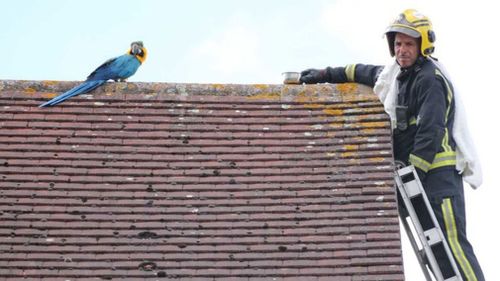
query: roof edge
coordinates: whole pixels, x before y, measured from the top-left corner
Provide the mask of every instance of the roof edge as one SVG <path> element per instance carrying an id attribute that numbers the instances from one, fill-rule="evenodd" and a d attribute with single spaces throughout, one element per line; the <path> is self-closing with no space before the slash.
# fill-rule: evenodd
<path id="1" fill-rule="evenodd" d="M 187 95 L 244 96 L 266 99 L 283 100 L 283 101 L 300 98 L 302 102 L 323 102 L 344 100 L 378 100 L 370 87 L 355 83 L 335 84 L 295 85 L 269 84 L 213 84 L 179 83 L 143 82 L 109 82 L 92 92 L 96 95 L 104 93 L 137 94 L 137 93 L 149 95 Z M 33 93 L 59 93 L 67 91 L 82 81 L 26 80 L 0 80 L 0 92 L 5 91 Z"/>

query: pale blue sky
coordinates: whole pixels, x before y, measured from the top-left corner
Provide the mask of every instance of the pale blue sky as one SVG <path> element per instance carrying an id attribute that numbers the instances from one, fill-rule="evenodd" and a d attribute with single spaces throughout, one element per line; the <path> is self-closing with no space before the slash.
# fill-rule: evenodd
<path id="1" fill-rule="evenodd" d="M 483 166 L 484 184 L 476 192 L 466 186 L 468 221 L 468 233 L 488 279 L 493 280 L 500 275 L 496 255 L 500 250 L 492 224 L 497 224 L 499 189 L 496 175 L 500 155 L 495 147 L 497 143 L 496 114 L 500 98 L 496 84 L 499 61 L 497 33 L 500 28 L 494 1 L 482 0 L 471 1 L 391 0 L 259 0 L 243 1 L 231 0 L 135 0 L 0 0 L 2 15 L 0 19 L 0 79 L 33 80 L 82 80 L 104 61 L 125 53 L 131 41 L 142 40 L 149 51 L 148 59 L 129 81 L 181 83 L 281 83 L 281 72 L 358 63 L 385 64 L 390 58 L 383 33 L 387 25 L 398 13 L 407 8 L 416 8 L 432 19 L 437 36 L 436 55 L 447 67 L 466 104 L 470 128 L 474 136 Z M 409 247 L 404 242 L 406 281 L 419 281 L 424 279 Z"/>
<path id="2" fill-rule="evenodd" d="M 108 58 L 120 55 L 126 51 L 130 42 L 136 40 L 143 40 L 149 51 L 148 60 L 130 81 L 201 82 L 266 83 L 280 82 L 280 73 L 291 67 L 304 67 L 312 57 L 321 58 L 321 52 L 330 52 L 336 44 L 341 49 L 343 44 L 336 43 L 330 38 L 326 37 L 319 42 L 310 40 L 313 32 L 324 33 L 324 30 L 311 30 L 326 1 L 314 1 L 310 4 L 294 0 L 282 1 L 233 1 L 223 0 L 201 1 L 102 1 L 98 0 L 82 1 L 53 0 L 35 1 L 3 1 L 0 36 L 5 43 L 0 45 L 0 51 L 5 54 L 0 71 L 0 78 L 19 79 L 81 80 L 95 68 Z M 223 54 L 229 58 L 220 59 Z M 339 50 L 345 54 L 348 50 Z"/>

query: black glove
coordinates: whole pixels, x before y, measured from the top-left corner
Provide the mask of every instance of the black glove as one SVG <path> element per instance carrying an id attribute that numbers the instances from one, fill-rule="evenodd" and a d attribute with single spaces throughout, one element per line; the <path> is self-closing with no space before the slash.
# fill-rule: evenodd
<path id="1" fill-rule="evenodd" d="M 322 83 L 326 82 L 326 74 L 327 74 L 325 69 L 308 69 L 301 72 L 300 80 L 299 78 L 300 83 L 311 84 Z"/>

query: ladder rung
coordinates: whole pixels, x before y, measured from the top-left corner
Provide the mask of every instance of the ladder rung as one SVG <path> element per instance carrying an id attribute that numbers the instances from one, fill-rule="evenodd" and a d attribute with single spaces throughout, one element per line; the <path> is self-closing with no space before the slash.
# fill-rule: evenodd
<path id="1" fill-rule="evenodd" d="M 411 198 L 422 194 L 422 192 L 418 184 L 417 180 L 413 180 L 404 184 L 404 187 L 408 197 Z"/>
<path id="2" fill-rule="evenodd" d="M 439 235 L 439 231 L 436 227 L 434 228 L 429 229 L 425 231 L 424 230 L 424 234 L 427 239 L 428 245 L 432 246 L 433 245 L 443 242 L 443 240 L 441 236 Z"/>

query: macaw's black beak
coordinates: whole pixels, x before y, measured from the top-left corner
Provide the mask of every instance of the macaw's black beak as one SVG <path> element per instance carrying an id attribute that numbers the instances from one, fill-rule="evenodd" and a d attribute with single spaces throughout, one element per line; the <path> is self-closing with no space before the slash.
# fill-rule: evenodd
<path id="1" fill-rule="evenodd" d="M 143 54 L 143 50 L 142 49 L 144 46 L 142 42 L 142 41 L 131 42 L 131 54 L 134 55 L 141 55 Z"/>

